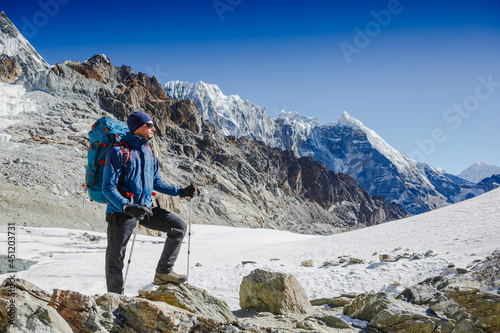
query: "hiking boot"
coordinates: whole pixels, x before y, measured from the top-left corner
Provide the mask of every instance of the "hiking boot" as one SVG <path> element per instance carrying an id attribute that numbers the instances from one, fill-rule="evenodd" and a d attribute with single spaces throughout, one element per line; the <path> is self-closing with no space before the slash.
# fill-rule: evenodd
<path id="1" fill-rule="evenodd" d="M 187 281 L 187 276 L 185 275 L 178 274 L 172 271 L 170 273 L 164 274 L 157 272 L 155 273 L 154 282 L 155 285 L 159 285 L 168 283 L 181 284 Z"/>

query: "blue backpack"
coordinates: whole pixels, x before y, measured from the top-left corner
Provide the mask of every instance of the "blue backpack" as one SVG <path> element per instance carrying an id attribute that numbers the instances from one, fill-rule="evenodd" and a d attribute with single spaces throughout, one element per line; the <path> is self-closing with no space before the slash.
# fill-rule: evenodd
<path id="1" fill-rule="evenodd" d="M 130 133 L 127 124 L 124 122 L 105 117 L 102 117 L 93 124 L 91 130 L 88 134 L 90 141 L 90 145 L 88 149 L 86 173 L 86 181 L 82 186 L 87 189 L 91 200 L 101 203 L 106 203 L 108 201 L 102 192 L 103 174 L 106 155 L 114 145 L 120 145 L 124 154 L 123 165 L 127 162 L 130 157 L 130 151 L 125 143 L 120 142 L 123 136 Z"/>

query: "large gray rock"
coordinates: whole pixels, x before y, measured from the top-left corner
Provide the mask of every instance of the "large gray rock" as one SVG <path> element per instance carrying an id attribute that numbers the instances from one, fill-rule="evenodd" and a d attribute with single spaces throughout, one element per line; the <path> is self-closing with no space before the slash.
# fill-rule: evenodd
<path id="1" fill-rule="evenodd" d="M 226 303 L 212 296 L 202 289 L 188 285 L 182 285 L 166 284 L 153 291 L 148 291 L 140 290 L 139 293 L 140 296 L 153 301 L 161 301 L 204 317 L 211 318 L 217 321 L 224 322 L 231 322 L 236 320 L 236 318 L 229 307 Z"/>
<path id="2" fill-rule="evenodd" d="M 256 269 L 244 278 L 240 286 L 240 305 L 242 309 L 251 308 L 267 311 L 279 314 L 294 313 L 306 313 L 311 311 L 312 307 L 305 292 L 294 276 L 288 274 L 268 272 L 261 269 Z"/>

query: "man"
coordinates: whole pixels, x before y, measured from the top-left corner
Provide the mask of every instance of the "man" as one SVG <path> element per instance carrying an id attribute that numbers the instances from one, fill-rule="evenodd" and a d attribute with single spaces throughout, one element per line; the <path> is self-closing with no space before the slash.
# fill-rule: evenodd
<path id="1" fill-rule="evenodd" d="M 131 133 L 122 139 L 122 145 L 113 146 L 106 156 L 103 180 L 103 192 L 108 200 L 106 215 L 108 243 L 106 253 L 106 280 L 108 292 L 121 293 L 123 286 L 123 278 L 122 274 L 127 243 L 137 223 L 151 229 L 167 232 L 167 238 L 160 258 L 157 265 L 153 284 L 175 283 L 180 284 L 186 281 L 186 276 L 175 273 L 172 269 L 177 258 L 186 230 L 186 224 L 178 217 L 172 213 L 158 207 L 152 207 L 152 200 L 153 190 L 167 195 L 185 197 L 192 197 L 200 192 L 194 184 L 182 189 L 175 186 L 166 184 L 161 178 L 158 160 L 148 143 L 153 137 L 155 129 L 152 119 L 148 114 L 140 111 L 128 115 L 127 124 Z"/>

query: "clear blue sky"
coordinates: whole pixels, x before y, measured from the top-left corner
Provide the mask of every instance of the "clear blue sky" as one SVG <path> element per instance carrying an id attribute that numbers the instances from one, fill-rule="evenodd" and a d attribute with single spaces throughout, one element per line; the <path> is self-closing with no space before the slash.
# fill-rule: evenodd
<path id="1" fill-rule="evenodd" d="M 316 117 L 321 123 L 336 122 L 342 112 L 346 111 L 382 136 L 392 146 L 414 158 L 456 174 L 475 162 L 483 160 L 500 167 L 500 2 L 496 0 L 459 1 L 405 0 L 378 1 L 332 0 L 319 1 L 269 0 L 94 1 L 58 0 L 21 1 L 8 0 L 1 3 L 0 7 L 24 34 L 41 55 L 51 64 L 68 60 L 85 60 L 95 54 L 107 54 L 115 66 L 128 65 L 136 71 L 154 75 L 163 83 L 172 80 L 195 82 L 200 81 L 217 84 L 226 95 L 235 94 L 265 108 L 271 117 L 283 109 Z"/>

